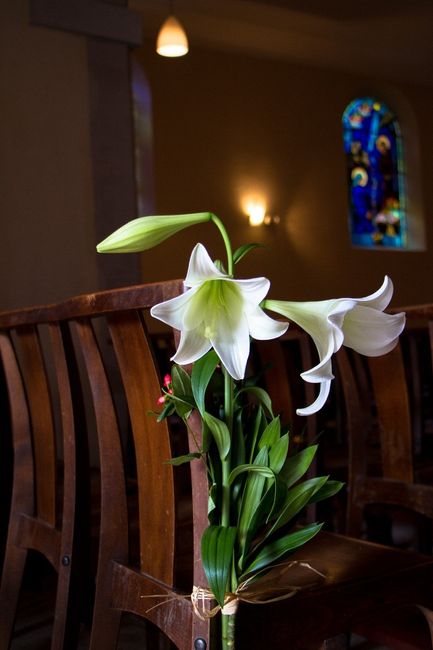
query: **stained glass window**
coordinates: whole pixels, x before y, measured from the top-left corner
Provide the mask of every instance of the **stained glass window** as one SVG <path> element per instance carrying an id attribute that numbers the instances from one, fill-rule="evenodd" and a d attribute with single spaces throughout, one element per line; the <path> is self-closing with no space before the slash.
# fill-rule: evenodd
<path id="1" fill-rule="evenodd" d="M 350 213 L 350 229 L 353 244 L 357 246 L 406 248 L 406 228 L 403 165 L 399 125 L 395 116 L 385 103 L 369 97 L 354 100 L 348 105 L 343 115 L 344 146 L 346 155 Z"/>

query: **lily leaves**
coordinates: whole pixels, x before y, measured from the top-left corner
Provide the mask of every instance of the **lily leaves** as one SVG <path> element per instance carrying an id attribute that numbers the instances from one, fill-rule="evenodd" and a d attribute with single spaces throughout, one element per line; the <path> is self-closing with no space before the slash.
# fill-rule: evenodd
<path id="1" fill-rule="evenodd" d="M 205 411 L 205 396 L 208 385 L 219 361 L 218 357 L 214 350 L 211 350 L 194 364 L 191 375 L 191 389 L 199 412 L 203 415 Z"/>
<path id="2" fill-rule="evenodd" d="M 201 553 L 204 570 L 210 587 L 219 605 L 223 607 L 233 555 L 233 551 L 236 535 L 236 528 L 232 527 L 214 526 L 210 526 L 204 531 L 201 542 Z"/>
<path id="3" fill-rule="evenodd" d="M 287 553 L 301 546 L 311 539 L 320 531 L 322 524 L 311 524 L 284 536 L 265 546 L 250 564 L 246 568 L 240 578 L 242 579 L 247 575 L 270 565 Z"/>

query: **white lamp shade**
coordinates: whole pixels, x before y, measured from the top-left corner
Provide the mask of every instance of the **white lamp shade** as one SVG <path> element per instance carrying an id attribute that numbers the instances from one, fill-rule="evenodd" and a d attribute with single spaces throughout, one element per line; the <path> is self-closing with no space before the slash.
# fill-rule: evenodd
<path id="1" fill-rule="evenodd" d="M 177 57 L 185 55 L 188 51 L 188 40 L 185 32 L 180 22 L 173 16 L 169 16 L 162 25 L 157 38 L 156 50 L 158 54 L 168 57 Z"/>

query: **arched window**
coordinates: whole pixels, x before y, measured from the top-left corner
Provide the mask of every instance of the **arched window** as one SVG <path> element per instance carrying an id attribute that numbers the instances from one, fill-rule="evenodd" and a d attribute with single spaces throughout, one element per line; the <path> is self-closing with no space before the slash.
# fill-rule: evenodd
<path id="1" fill-rule="evenodd" d="M 366 97 L 353 100 L 347 107 L 343 115 L 344 146 L 346 155 L 347 173 L 350 213 L 350 227 L 352 242 L 355 246 L 406 248 L 407 244 L 403 166 L 400 131 L 398 121 L 386 104 L 373 98 Z"/>

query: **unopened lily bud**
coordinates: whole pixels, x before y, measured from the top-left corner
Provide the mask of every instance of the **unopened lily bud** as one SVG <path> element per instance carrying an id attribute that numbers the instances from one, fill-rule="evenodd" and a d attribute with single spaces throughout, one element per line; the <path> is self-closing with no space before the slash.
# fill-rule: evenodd
<path id="1" fill-rule="evenodd" d="M 146 216 L 135 219 L 125 224 L 118 229 L 97 245 L 97 251 L 100 253 L 127 253 L 138 252 L 152 248 L 156 246 L 181 230 L 194 225 L 210 221 L 213 215 L 209 212 L 203 212 L 189 214 L 154 216 Z"/>

